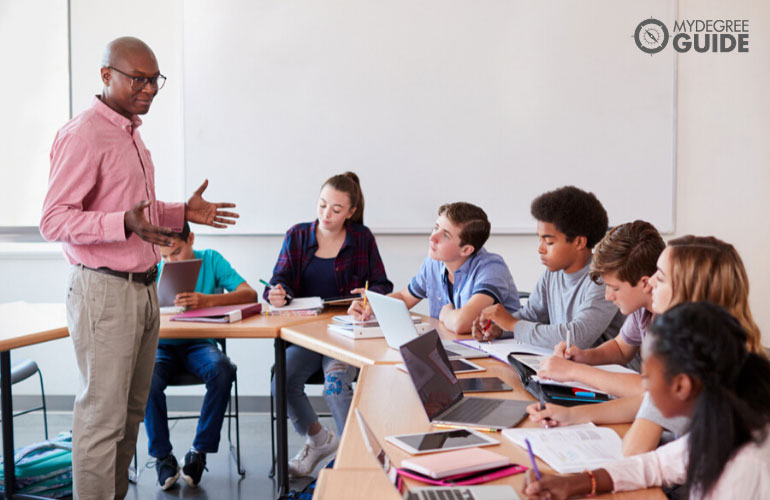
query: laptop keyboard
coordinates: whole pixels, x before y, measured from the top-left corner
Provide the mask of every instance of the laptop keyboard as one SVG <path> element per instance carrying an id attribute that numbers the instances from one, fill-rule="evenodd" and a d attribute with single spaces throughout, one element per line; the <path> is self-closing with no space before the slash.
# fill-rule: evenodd
<path id="1" fill-rule="evenodd" d="M 491 399 L 480 398 L 476 399 L 469 399 L 464 402 L 447 414 L 441 416 L 439 420 L 461 422 L 476 422 L 490 413 L 500 405 L 504 401 Z"/>
<path id="2" fill-rule="evenodd" d="M 445 489 L 425 490 L 413 495 L 409 495 L 410 500 L 414 499 L 425 500 L 474 500 L 475 498 L 468 489 L 452 488 Z"/>

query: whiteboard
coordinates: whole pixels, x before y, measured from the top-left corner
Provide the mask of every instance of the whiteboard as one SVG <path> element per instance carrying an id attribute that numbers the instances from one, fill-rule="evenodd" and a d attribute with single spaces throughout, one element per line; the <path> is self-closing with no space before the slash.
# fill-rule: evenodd
<path id="1" fill-rule="evenodd" d="M 675 19 L 675 1 L 566 0 L 539 2 L 516 0 L 291 0 L 186 0 L 183 5 L 183 73 L 185 190 L 190 193 L 207 177 L 210 181 L 207 199 L 235 201 L 242 216 L 234 232 L 249 234 L 280 234 L 296 222 L 313 220 L 320 185 L 330 176 L 350 169 L 359 174 L 366 200 L 365 223 L 378 233 L 428 233 L 442 203 L 461 200 L 479 204 L 488 214 L 495 233 L 532 233 L 535 226 L 528 207 L 535 196 L 569 183 L 594 192 L 605 205 L 612 225 L 642 217 L 666 232 L 674 229 L 675 58 L 673 49 L 651 56 L 638 50 L 632 37 L 637 24 L 652 14 L 663 20 Z"/>

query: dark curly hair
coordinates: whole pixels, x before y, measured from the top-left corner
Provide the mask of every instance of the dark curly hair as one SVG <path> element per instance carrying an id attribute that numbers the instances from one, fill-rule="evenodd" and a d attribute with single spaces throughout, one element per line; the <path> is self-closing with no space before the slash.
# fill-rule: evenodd
<path id="1" fill-rule="evenodd" d="M 767 426 L 770 421 L 770 363 L 766 357 L 747 350 L 747 334 L 738 321 L 722 308 L 709 302 L 685 302 L 674 307 L 654 320 L 649 331 L 649 351 L 662 361 L 666 371 L 665 376 L 669 381 L 678 374 L 685 374 L 699 381 L 702 386 L 694 407 L 690 428 L 687 480 L 689 491 L 699 497 L 707 495 L 718 480 L 726 464 L 739 448 L 750 442 L 761 443 L 767 437 Z"/>
<path id="2" fill-rule="evenodd" d="M 566 235 L 568 241 L 573 241 L 575 237 L 584 236 L 587 240 L 586 246 L 591 249 L 601 240 L 608 228 L 608 218 L 605 209 L 593 193 L 587 192 L 573 186 L 565 186 L 540 195 L 531 203 L 531 215 L 539 221 L 553 224 L 558 230 Z"/>

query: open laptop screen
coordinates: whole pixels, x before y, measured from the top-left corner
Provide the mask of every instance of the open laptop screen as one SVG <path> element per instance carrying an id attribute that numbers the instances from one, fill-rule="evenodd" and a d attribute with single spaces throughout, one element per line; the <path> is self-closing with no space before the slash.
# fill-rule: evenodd
<path id="1" fill-rule="evenodd" d="M 429 419 L 435 416 L 462 398 L 462 389 L 460 384 L 452 370 L 448 357 L 437 332 L 434 330 L 412 340 L 400 347 L 400 352 Z"/>

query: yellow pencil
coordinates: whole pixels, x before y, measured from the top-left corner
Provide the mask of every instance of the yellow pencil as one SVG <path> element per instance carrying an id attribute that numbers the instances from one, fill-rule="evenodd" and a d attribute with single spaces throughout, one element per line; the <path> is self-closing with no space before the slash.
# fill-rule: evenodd
<path id="1" fill-rule="evenodd" d="M 367 298 L 366 294 L 368 291 L 368 280 L 366 280 L 365 284 L 365 288 L 363 305 L 363 309 L 365 312 L 367 305 Z"/>

